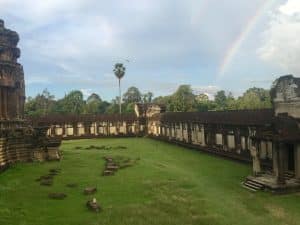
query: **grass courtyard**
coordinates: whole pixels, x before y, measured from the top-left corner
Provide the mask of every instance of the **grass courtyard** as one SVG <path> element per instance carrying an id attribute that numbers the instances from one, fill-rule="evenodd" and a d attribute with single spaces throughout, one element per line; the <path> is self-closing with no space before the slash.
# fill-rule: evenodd
<path id="1" fill-rule="evenodd" d="M 212 156 L 199 152 L 145 138 L 126 138 L 122 139 L 103 139 L 64 141 L 61 147 L 63 158 L 60 162 L 33 163 L 19 164 L 0 174 L 0 224 L 11 225 L 95 225 L 99 224 L 126 225 L 145 225 L 152 224 L 161 225 L 176 224 L 181 225 L 198 224 L 247 224 L 251 225 L 276 224 L 300 224 L 300 194 L 294 194 L 277 196 L 269 193 L 252 193 L 242 188 L 240 184 L 250 172 L 250 166 Z M 105 162 L 103 156 L 122 157 L 129 158 L 137 161 L 132 166 L 118 170 L 114 176 L 102 176 Z M 42 186 L 35 180 L 54 168 L 62 170 L 55 178 L 52 186 Z M 85 204 L 92 197 L 96 198 L 103 210 L 98 214 L 88 211 Z M 64 200 L 48 199 L 48 194 L 53 192 L 62 192 L 68 195 Z M 93 195 L 87 196 L 82 193 L 86 186 L 96 186 L 99 191 Z M 124 146 L 128 149 L 87 149 L 90 145 L 99 146 Z M 78 184 L 71 188 L 66 186 L 68 184 Z"/>

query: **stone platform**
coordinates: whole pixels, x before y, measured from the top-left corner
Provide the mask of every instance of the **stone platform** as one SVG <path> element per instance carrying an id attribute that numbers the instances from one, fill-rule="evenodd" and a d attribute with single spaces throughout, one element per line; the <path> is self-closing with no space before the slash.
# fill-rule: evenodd
<path id="1" fill-rule="evenodd" d="M 253 177 L 255 176 L 248 176 L 243 184 L 244 187 L 253 191 L 262 190 L 270 191 L 273 193 L 281 194 L 286 193 L 288 193 L 300 191 L 300 180 L 294 178 L 287 175 L 287 180 L 286 178 L 285 184 L 279 184 L 275 176 L 271 174 L 262 174 L 259 176 Z"/>

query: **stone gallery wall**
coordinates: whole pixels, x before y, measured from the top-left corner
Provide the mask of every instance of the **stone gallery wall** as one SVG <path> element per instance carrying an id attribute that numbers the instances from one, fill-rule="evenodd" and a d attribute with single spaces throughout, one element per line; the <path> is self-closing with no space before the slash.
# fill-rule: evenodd
<path id="1" fill-rule="evenodd" d="M 272 109 L 265 109 L 261 110 L 246 110 L 232 111 L 185 113 L 168 113 L 158 114 L 150 118 L 147 125 L 148 135 L 154 138 L 194 148 L 216 154 L 229 157 L 240 160 L 247 161 L 251 161 L 250 152 L 251 145 L 256 145 L 260 152 L 260 157 L 264 164 L 266 166 L 270 165 L 272 160 L 272 146 L 273 142 L 271 137 L 266 137 L 261 140 L 253 142 L 256 134 L 262 132 L 266 125 L 271 123 L 274 113 Z"/>
<path id="2" fill-rule="evenodd" d="M 48 130 L 47 133 L 49 137 L 59 137 L 63 139 L 91 138 L 100 137 L 124 137 L 141 136 L 145 134 L 145 118 L 139 118 L 133 114 L 124 115 L 58 115 L 51 115 L 43 117 L 37 118 L 26 118 L 31 122 L 32 126 L 48 126 Z"/>

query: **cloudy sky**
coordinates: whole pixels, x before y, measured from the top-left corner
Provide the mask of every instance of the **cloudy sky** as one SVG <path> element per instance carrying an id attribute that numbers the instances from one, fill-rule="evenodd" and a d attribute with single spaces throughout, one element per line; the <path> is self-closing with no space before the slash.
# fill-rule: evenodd
<path id="1" fill-rule="evenodd" d="M 21 38 L 19 46 L 23 52 L 20 61 L 24 65 L 28 96 L 33 96 L 46 88 L 57 97 L 61 97 L 70 90 L 79 89 L 86 95 L 92 92 L 98 93 L 106 100 L 112 99 L 117 93 L 117 82 L 112 72 L 113 65 L 117 62 L 124 62 L 128 71 L 123 81 L 123 90 L 133 85 L 144 91 L 153 91 L 156 96 L 170 94 L 181 84 L 190 84 L 198 92 L 204 92 L 212 95 L 219 89 L 231 90 L 237 96 L 250 87 L 255 86 L 269 88 L 273 80 L 280 75 L 289 74 L 300 75 L 300 0 L 147 0 L 120 0 L 116 1 L 88 0 L 0 0 L 0 18 L 4 19 L 7 27 L 17 31 Z"/>

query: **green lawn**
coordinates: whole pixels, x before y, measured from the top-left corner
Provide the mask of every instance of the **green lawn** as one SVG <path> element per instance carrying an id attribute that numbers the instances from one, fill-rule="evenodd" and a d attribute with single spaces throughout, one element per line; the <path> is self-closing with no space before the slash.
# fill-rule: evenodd
<path id="1" fill-rule="evenodd" d="M 0 225 L 92 225 L 101 224 L 130 225 L 145 225 L 152 224 L 161 225 L 176 224 L 180 225 L 197 224 L 229 224 L 269 225 L 282 224 L 300 224 L 300 195 L 296 194 L 277 196 L 267 193 L 252 193 L 242 188 L 240 184 L 250 172 L 250 166 L 212 156 L 173 145 L 143 138 L 129 138 L 125 139 L 102 139 L 67 141 L 62 144 L 63 159 L 59 162 L 51 162 L 27 164 L 19 164 L 0 174 Z M 121 156 L 139 159 L 135 165 L 118 171 L 114 176 L 106 177 L 101 176 L 105 162 L 102 156 Z M 48 173 L 50 168 L 61 168 L 61 173 L 54 178 L 53 186 L 41 186 L 35 180 L 39 177 Z M 95 196 L 103 209 L 102 213 L 96 214 L 87 210 L 85 202 Z M 99 146 L 103 145 L 112 147 L 122 145 L 128 149 L 95 150 L 84 149 L 91 145 Z M 63 200 L 53 200 L 48 198 L 48 192 L 62 192 L 67 194 L 67 198 Z M 88 186 L 97 186 L 98 192 L 92 196 L 83 195 L 83 189 Z M 77 187 L 73 188 L 65 187 L 70 183 L 78 183 Z M 82 149 L 75 149 L 80 145 Z"/>

